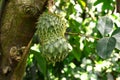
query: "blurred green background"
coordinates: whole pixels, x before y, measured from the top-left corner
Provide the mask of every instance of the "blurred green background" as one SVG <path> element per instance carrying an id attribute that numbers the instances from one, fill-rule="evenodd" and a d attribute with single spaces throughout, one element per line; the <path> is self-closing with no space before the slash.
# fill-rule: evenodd
<path id="1" fill-rule="evenodd" d="M 73 49 L 69 54 L 63 61 L 59 62 L 54 66 L 52 64 L 48 65 L 47 65 L 45 60 L 41 55 L 40 51 L 39 50 L 39 42 L 36 35 L 33 38 L 33 42 L 30 50 L 30 54 L 28 59 L 27 62 L 26 72 L 25 73 L 24 80 L 45 80 L 43 79 L 52 80 L 120 80 L 120 51 L 119 53 L 120 47 L 120 32 L 119 34 L 120 26 L 120 14 L 116 12 L 116 4 L 115 6 L 116 1 L 114 0 L 55 0 L 55 4 L 53 7 L 53 12 L 59 14 L 66 19 L 67 23 L 68 23 L 68 27 L 65 34 L 66 38 L 71 45 L 72 45 Z"/>

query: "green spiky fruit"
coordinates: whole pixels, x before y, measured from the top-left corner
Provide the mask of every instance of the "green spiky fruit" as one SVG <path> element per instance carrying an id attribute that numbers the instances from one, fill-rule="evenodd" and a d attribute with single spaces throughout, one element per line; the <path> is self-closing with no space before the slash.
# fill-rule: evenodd
<path id="1" fill-rule="evenodd" d="M 46 12 L 44 13 L 39 17 L 37 25 L 37 33 L 39 37 L 41 46 L 40 51 L 41 49 L 42 54 L 46 59 L 48 61 L 51 63 L 53 63 L 58 62 L 62 60 L 67 56 L 69 52 L 72 48 L 71 46 L 66 40 L 64 36 L 64 34 L 66 30 L 66 24 L 64 20 L 60 17 L 59 16 L 52 13 Z"/>

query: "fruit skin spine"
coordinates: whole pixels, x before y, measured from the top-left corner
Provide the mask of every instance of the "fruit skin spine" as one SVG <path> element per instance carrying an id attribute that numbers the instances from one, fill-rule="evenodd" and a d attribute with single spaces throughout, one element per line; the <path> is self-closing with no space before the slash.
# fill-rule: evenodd
<path id="1" fill-rule="evenodd" d="M 48 62 L 51 63 L 56 64 L 54 63 L 59 62 L 63 60 L 68 54 L 72 49 L 71 45 L 67 42 L 64 36 L 64 34 L 66 30 L 67 26 L 65 21 L 58 15 L 48 12 L 44 12 L 39 18 L 37 24 L 37 33 L 40 40 L 40 46 L 41 44 L 40 50 L 42 53 L 43 57 L 45 57 Z"/>
<path id="2" fill-rule="evenodd" d="M 72 49 L 71 45 L 63 38 L 62 37 L 60 38 L 59 39 L 55 41 L 45 45 L 40 48 L 42 49 L 40 49 L 43 54 L 41 55 L 45 56 L 46 60 L 50 62 L 48 63 L 53 63 L 62 61 L 68 54 Z"/>
<path id="3" fill-rule="evenodd" d="M 62 18 L 58 15 L 48 12 L 44 12 L 39 18 L 37 23 L 38 25 L 37 26 L 38 32 L 37 30 L 38 34 L 41 34 L 39 35 L 38 35 L 40 39 L 41 41 L 42 39 L 42 44 L 45 44 L 51 40 L 54 40 L 61 36 L 64 37 L 64 33 L 65 33 L 67 26 L 66 28 L 66 24 L 64 20 L 62 20 Z"/>

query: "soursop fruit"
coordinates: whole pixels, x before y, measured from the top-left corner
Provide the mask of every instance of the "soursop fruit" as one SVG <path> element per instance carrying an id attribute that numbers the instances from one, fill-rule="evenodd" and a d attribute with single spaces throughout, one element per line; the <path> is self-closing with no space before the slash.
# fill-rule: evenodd
<path id="1" fill-rule="evenodd" d="M 55 14 L 48 12 L 44 12 L 39 18 L 37 24 L 37 33 L 40 40 L 40 46 L 41 44 L 40 50 L 42 53 L 42 54 L 46 59 L 49 63 L 51 63 L 56 64 L 54 63 L 59 62 L 63 60 L 68 54 L 72 49 L 71 45 L 67 42 L 64 36 L 64 32 L 65 33 L 67 27 L 66 26 L 66 22 L 59 16 Z"/>

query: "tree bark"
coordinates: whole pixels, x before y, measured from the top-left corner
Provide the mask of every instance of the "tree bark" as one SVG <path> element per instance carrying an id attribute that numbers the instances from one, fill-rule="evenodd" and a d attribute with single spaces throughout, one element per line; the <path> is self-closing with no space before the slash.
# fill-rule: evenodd
<path id="1" fill-rule="evenodd" d="M 120 0 L 116 0 L 116 2 L 117 12 L 120 13 Z"/>
<path id="2" fill-rule="evenodd" d="M 22 78 L 24 73 L 27 57 L 28 55 L 28 51 L 30 46 L 30 41 L 33 35 L 34 35 L 35 29 L 36 24 L 38 16 L 44 11 L 47 0 L 8 0 L 8 2 L 5 7 L 5 9 L 2 16 L 0 30 L 0 64 L 0 80 L 22 80 Z"/>

